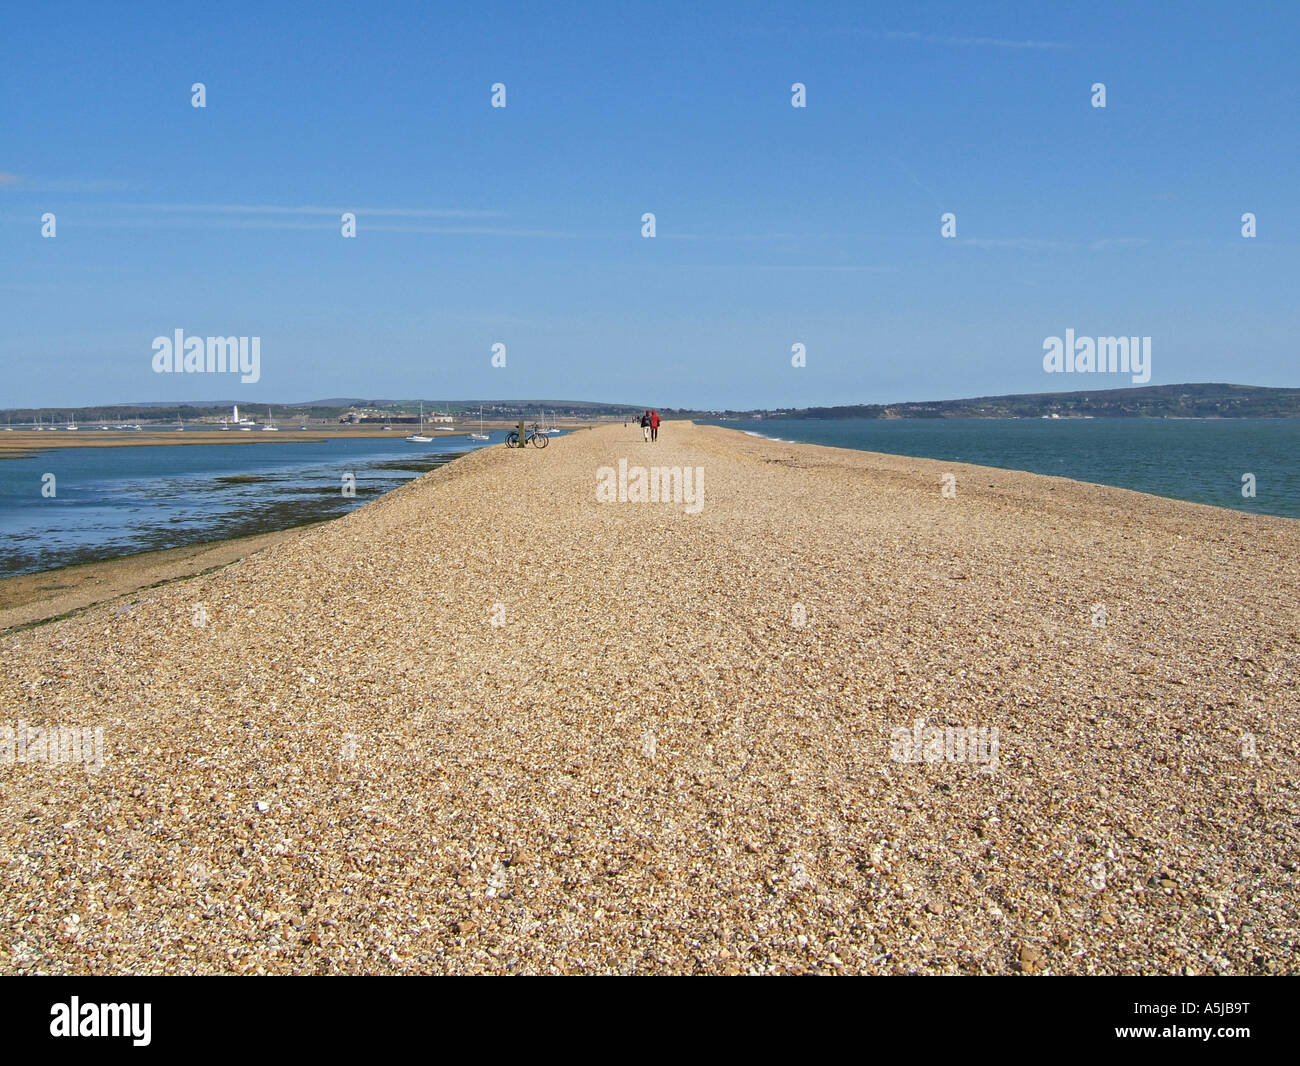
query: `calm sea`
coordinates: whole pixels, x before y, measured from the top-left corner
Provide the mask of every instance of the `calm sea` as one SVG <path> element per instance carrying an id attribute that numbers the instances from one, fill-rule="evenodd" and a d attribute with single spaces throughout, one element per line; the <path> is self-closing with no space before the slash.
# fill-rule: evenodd
<path id="1" fill-rule="evenodd" d="M 328 439 L 321 441 L 168 446 L 70 447 L 41 452 L 24 459 L 0 459 L 0 576 L 39 571 L 66 565 L 276 530 L 340 515 L 469 450 L 502 442 L 504 432 L 497 430 L 485 445 L 462 437 L 438 438 L 424 445 L 399 439 Z M 54 497 L 42 495 L 46 474 L 54 474 Z M 343 495 L 346 474 L 354 478 L 355 496 Z"/>
<path id="2" fill-rule="evenodd" d="M 1300 518 L 1300 419 L 1107 419 L 813 420 L 769 419 L 726 421 L 713 423 L 776 439 L 961 462 L 1055 475 L 1250 512 Z M 1244 474 L 1254 474 L 1255 497 L 1242 496 Z"/>

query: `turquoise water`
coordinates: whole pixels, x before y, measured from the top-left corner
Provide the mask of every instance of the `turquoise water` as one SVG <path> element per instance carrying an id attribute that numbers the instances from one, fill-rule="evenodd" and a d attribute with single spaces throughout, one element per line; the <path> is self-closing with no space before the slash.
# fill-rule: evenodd
<path id="1" fill-rule="evenodd" d="M 767 419 L 714 422 L 720 425 L 778 439 L 1022 470 L 1131 489 L 1153 494 L 1244 511 L 1300 518 L 1300 419 L 1075 419 L 829 420 Z M 1255 498 L 1242 496 L 1243 476 L 1248 473 L 1255 475 Z"/>
<path id="2" fill-rule="evenodd" d="M 494 431 L 486 445 L 460 437 L 437 438 L 428 444 L 409 443 L 399 438 L 327 438 L 321 441 L 100 448 L 70 447 L 37 453 L 29 458 L 0 460 L 0 576 L 40 571 L 66 565 L 283 529 L 308 522 L 336 517 L 401 484 L 476 447 L 499 445 L 504 432 Z M 46 474 L 54 474 L 54 497 L 42 495 Z M 355 496 L 343 495 L 345 473 L 353 476 Z"/>

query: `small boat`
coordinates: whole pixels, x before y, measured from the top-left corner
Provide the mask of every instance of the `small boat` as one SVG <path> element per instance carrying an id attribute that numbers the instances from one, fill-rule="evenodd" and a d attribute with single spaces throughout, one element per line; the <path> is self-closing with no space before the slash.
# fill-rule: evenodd
<path id="1" fill-rule="evenodd" d="M 278 432 L 279 430 L 273 419 L 271 412 L 271 408 L 268 407 L 268 420 L 266 424 L 262 426 L 262 431 Z"/>
<path id="2" fill-rule="evenodd" d="M 480 407 L 480 428 L 478 432 L 467 434 L 470 440 L 486 441 L 490 440 L 489 435 L 483 432 L 483 426 L 482 407 Z"/>
<path id="3" fill-rule="evenodd" d="M 418 433 L 409 435 L 403 439 L 408 442 L 417 443 L 428 443 L 432 442 L 432 438 L 424 434 L 423 417 L 423 406 L 421 400 L 420 409 L 420 429 Z"/>
<path id="4" fill-rule="evenodd" d="M 544 419 L 548 424 L 543 431 L 544 432 L 549 435 L 556 435 L 562 433 L 563 431 L 552 424 L 550 419 Z"/>

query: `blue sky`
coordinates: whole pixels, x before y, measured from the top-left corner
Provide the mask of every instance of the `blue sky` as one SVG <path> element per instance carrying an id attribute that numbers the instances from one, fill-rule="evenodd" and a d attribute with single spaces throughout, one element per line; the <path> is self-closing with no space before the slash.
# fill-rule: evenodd
<path id="1" fill-rule="evenodd" d="M 657 4 L 260 4 L 6 5 L 0 83 L 0 407 L 205 398 L 285 403 L 329 396 L 593 399 L 662 406 L 743 407 L 891 401 L 1130 385 L 1125 375 L 1045 375 L 1042 342 L 1055 334 L 1152 336 L 1152 384 L 1197 380 L 1297 386 L 1300 80 L 1295 75 L 1300 9 L 1293 5 L 971 4 Z M 180 328 L 188 334 L 261 337 L 261 381 L 153 373 L 151 340 Z M 343 210 L 357 213 L 357 239 L 339 235 Z M 956 213 L 957 238 L 940 237 L 941 213 Z M 1240 217 L 1255 212 L 1259 236 L 1243 240 Z M 792 83 L 807 84 L 807 108 L 790 106 Z M 1107 108 L 1091 107 L 1091 84 L 1106 83 Z M 207 108 L 190 107 L 193 82 L 206 84 Z M 507 85 L 507 107 L 490 107 L 492 83 Z M 657 237 L 641 238 L 642 213 L 656 213 Z M 57 237 L 41 238 L 42 213 L 57 215 Z M 495 342 L 507 345 L 507 367 L 490 367 Z M 807 366 L 790 366 L 793 343 L 806 345 Z"/>

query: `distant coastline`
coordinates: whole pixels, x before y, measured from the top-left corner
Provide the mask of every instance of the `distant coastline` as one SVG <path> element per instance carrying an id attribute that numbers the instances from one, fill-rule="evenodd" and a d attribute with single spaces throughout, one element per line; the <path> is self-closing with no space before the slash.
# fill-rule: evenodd
<path id="1" fill-rule="evenodd" d="M 660 401 L 657 409 L 666 417 L 685 419 L 855 419 L 1158 418 L 1209 419 L 1252 418 L 1300 418 L 1300 388 L 1216 383 L 1187 383 L 1048 393 L 1012 394 L 955 399 L 779 408 L 722 409 L 672 406 Z M 157 431 L 170 431 L 180 423 L 196 431 L 218 430 L 231 405 L 226 402 L 179 403 L 145 403 L 75 408 L 53 407 L 0 409 L 0 452 L 4 446 L 5 428 L 20 430 L 42 424 L 58 433 L 63 422 L 86 424 L 132 422 Z M 481 417 L 493 429 L 514 424 L 519 419 L 575 423 L 628 419 L 638 414 L 652 399 L 634 404 L 573 400 L 431 400 L 417 401 L 471 426 Z M 287 426 L 302 425 L 302 432 L 383 430 L 417 423 L 416 402 L 383 399 L 333 398 L 299 403 L 271 403 Z"/>
<path id="2" fill-rule="evenodd" d="M 1020 394 L 939 401 L 811 407 L 781 411 L 726 412 L 726 416 L 746 418 L 874 419 L 1125 418 L 1223 419 L 1228 418 L 1300 418 L 1300 389 L 1206 383 L 1036 394 Z"/>

